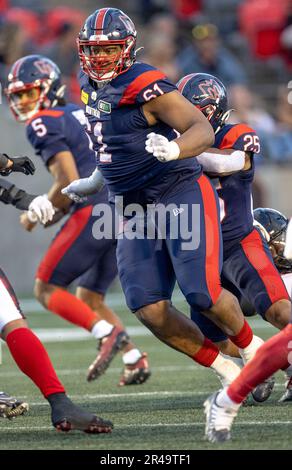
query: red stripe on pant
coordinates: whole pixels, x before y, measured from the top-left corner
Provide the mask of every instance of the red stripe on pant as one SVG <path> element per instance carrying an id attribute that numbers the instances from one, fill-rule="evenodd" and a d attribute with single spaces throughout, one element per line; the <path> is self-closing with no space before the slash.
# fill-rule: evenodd
<path id="1" fill-rule="evenodd" d="M 201 192 L 202 197 L 205 222 L 206 257 L 206 281 L 209 293 L 211 297 L 213 304 L 215 304 L 222 290 L 220 276 L 220 232 L 218 210 L 213 187 L 209 179 L 203 174 L 198 180 L 198 182 Z"/>
<path id="2" fill-rule="evenodd" d="M 63 257 L 79 236 L 83 230 L 92 214 L 92 204 L 76 211 L 68 220 L 65 225 L 53 241 L 41 262 L 37 271 L 36 277 L 44 282 L 49 282 L 51 276 L 54 270 Z"/>
<path id="3" fill-rule="evenodd" d="M 258 231 L 255 228 L 250 234 L 241 241 L 241 245 L 248 260 L 257 272 L 265 287 L 272 304 L 280 300 L 285 299 L 290 300 L 290 298 L 280 274 L 275 266 L 265 251 L 262 239 Z"/>

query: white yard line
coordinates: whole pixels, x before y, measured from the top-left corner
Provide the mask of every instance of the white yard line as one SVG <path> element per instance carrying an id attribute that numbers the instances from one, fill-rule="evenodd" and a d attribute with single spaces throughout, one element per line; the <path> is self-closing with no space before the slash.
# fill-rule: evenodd
<path id="1" fill-rule="evenodd" d="M 122 393 L 116 393 L 112 394 L 108 393 L 102 394 L 94 394 L 74 395 L 68 394 L 72 400 L 83 402 L 82 401 L 86 400 L 111 399 L 132 399 L 133 397 L 138 398 L 166 397 L 173 397 L 178 396 L 188 398 L 186 397 L 205 396 L 209 395 L 215 391 L 208 388 L 208 390 L 194 391 L 160 391 L 144 392 Z M 39 401 L 29 402 L 29 405 L 36 406 L 49 406 L 45 400 Z M 20 397 L 24 400 L 29 400 L 30 397 L 26 395 L 23 395 Z M 284 385 L 278 384 L 282 387 Z"/>
<path id="2" fill-rule="evenodd" d="M 33 329 L 34 333 L 38 336 L 41 341 L 47 343 L 54 342 L 85 341 L 93 338 L 90 333 L 80 328 L 70 328 L 37 328 Z M 151 332 L 143 326 L 129 326 L 126 328 L 128 333 L 131 337 L 152 336 Z M 272 327 L 267 323 L 257 319 L 250 324 L 254 328 L 271 329 L 272 332 Z"/>
<path id="3" fill-rule="evenodd" d="M 205 422 L 190 422 L 186 423 L 156 423 L 124 424 L 120 425 L 115 423 L 113 433 L 117 430 L 132 428 L 146 428 L 169 427 L 193 427 L 197 426 L 198 427 L 205 426 Z M 11 430 L 15 432 L 20 431 L 24 431 L 43 430 L 52 431 L 56 432 L 52 426 L 3 426 L 3 429 L 0 425 L 0 432 L 10 431 Z M 278 420 L 274 421 L 237 421 L 237 426 L 241 425 L 246 426 L 265 426 L 270 425 L 291 425 L 292 421 L 285 421 Z"/>
<path id="4" fill-rule="evenodd" d="M 195 364 L 188 366 L 165 366 L 151 367 L 152 372 L 166 372 L 164 373 L 173 372 L 184 371 L 203 370 L 201 366 Z M 86 368 L 83 369 L 58 369 L 57 372 L 58 375 L 70 376 L 71 375 L 86 375 Z M 5 378 L 22 376 L 22 371 L 12 371 L 2 372 L 0 369 L 0 378 Z M 120 367 L 110 367 L 106 372 L 106 374 L 116 374 L 121 372 L 122 368 L 122 363 Z"/>
<path id="5" fill-rule="evenodd" d="M 51 315 L 51 313 L 46 310 L 33 298 L 28 298 L 24 299 L 20 299 L 20 303 L 23 310 L 25 314 L 35 313 L 40 312 L 46 313 Z M 106 301 L 109 306 L 113 308 L 122 307 L 127 309 L 124 297 L 122 293 L 111 293 L 106 297 Z M 247 321 L 252 324 L 253 327 L 265 329 L 269 328 L 273 328 L 269 323 L 262 320 L 258 315 L 254 317 L 250 317 Z M 183 296 L 178 292 L 176 292 L 173 297 L 172 300 L 174 304 L 184 305 L 186 312 L 189 308 Z"/>

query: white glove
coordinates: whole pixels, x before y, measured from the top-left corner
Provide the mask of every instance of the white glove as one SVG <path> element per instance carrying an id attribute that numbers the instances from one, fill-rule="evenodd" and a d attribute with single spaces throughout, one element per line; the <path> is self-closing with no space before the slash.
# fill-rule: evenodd
<path id="1" fill-rule="evenodd" d="M 33 199 L 29 206 L 27 216 L 31 222 L 38 222 L 45 224 L 53 219 L 54 214 L 55 210 L 52 204 L 48 199 L 48 197 L 45 193 L 45 195 L 38 196 Z"/>
<path id="2" fill-rule="evenodd" d="M 155 157 L 161 162 L 166 162 L 178 159 L 180 153 L 180 149 L 177 143 L 173 141 L 170 141 L 164 136 L 152 132 L 147 135 L 147 139 L 145 145 L 147 152 L 152 153 L 154 157 Z"/>
<path id="3" fill-rule="evenodd" d="M 67 187 L 63 188 L 61 192 L 67 196 L 75 202 L 84 202 L 87 198 L 86 196 L 100 191 L 104 185 L 104 181 L 102 175 L 97 168 L 89 177 L 76 180 L 69 184 Z"/>

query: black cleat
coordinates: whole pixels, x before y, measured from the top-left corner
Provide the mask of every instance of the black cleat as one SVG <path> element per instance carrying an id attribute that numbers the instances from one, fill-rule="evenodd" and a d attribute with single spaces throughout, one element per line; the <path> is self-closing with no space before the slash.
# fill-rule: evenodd
<path id="1" fill-rule="evenodd" d="M 270 396 L 273 390 L 275 382 L 275 380 L 274 376 L 272 376 L 261 384 L 258 385 L 251 393 L 253 397 L 253 399 L 257 402 L 263 402 L 267 400 Z"/>
<path id="2" fill-rule="evenodd" d="M 92 381 L 96 379 L 105 372 L 114 358 L 116 354 L 128 344 L 129 338 L 126 332 L 120 328 L 114 327 L 110 334 L 100 340 L 99 348 L 99 352 L 96 358 L 93 363 L 89 367 L 87 377 L 87 381 Z"/>
<path id="3" fill-rule="evenodd" d="M 93 434 L 102 433 L 109 433 L 113 430 L 113 425 L 110 421 L 104 420 L 74 404 L 64 393 L 49 395 L 48 400 L 51 405 L 51 417 L 53 426 L 60 431 L 67 432 L 71 430 L 79 430 L 84 432 Z"/>
<path id="4" fill-rule="evenodd" d="M 0 392 L 0 417 L 11 419 L 24 414 L 29 410 L 29 406 L 28 404 L 17 399 L 11 396 L 10 396 L 4 392 Z"/>
<path id="5" fill-rule="evenodd" d="M 292 402 L 292 376 L 286 385 L 286 391 L 283 396 L 279 399 L 279 402 Z"/>

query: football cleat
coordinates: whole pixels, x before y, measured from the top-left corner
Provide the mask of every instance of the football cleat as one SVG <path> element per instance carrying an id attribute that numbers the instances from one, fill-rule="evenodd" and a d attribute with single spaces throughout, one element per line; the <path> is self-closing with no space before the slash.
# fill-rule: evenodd
<path id="1" fill-rule="evenodd" d="M 225 442 L 231 439 L 230 431 L 234 419 L 237 415 L 237 410 L 230 408 L 220 406 L 216 403 L 216 399 L 219 393 L 220 392 L 216 392 L 208 398 L 204 403 L 206 418 L 205 437 L 209 442 L 216 443 L 221 443 Z"/>
<path id="2" fill-rule="evenodd" d="M 257 402 L 263 402 L 267 400 L 270 396 L 273 390 L 275 382 L 275 378 L 272 376 L 266 380 L 261 384 L 258 385 L 251 393 L 253 397 L 253 399 Z"/>
<path id="3" fill-rule="evenodd" d="M 287 381 L 286 387 L 286 391 L 283 396 L 279 399 L 279 402 L 292 402 L 292 376 L 288 382 Z"/>
<path id="4" fill-rule="evenodd" d="M 58 394 L 58 398 L 52 405 L 52 410 L 51 417 L 53 425 L 58 431 L 68 432 L 72 430 L 79 430 L 90 434 L 109 433 L 113 430 L 113 424 L 109 421 L 103 419 L 75 405 L 64 393 Z"/>
<path id="5" fill-rule="evenodd" d="M 29 406 L 28 404 L 8 395 L 4 392 L 0 392 L 0 417 L 11 419 L 24 414 L 29 410 Z"/>
<path id="6" fill-rule="evenodd" d="M 115 356 L 129 341 L 129 337 L 125 331 L 118 327 L 114 327 L 110 334 L 100 340 L 99 345 L 99 352 L 96 358 L 93 363 L 89 367 L 87 377 L 87 381 L 92 381 L 96 379 L 105 372 L 108 367 Z"/>
<path id="7" fill-rule="evenodd" d="M 138 384 L 142 384 L 150 377 L 151 373 L 149 366 L 147 357 L 147 353 L 144 352 L 137 362 L 133 364 L 129 364 L 125 365 L 119 384 L 119 386 L 133 385 Z"/>

